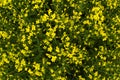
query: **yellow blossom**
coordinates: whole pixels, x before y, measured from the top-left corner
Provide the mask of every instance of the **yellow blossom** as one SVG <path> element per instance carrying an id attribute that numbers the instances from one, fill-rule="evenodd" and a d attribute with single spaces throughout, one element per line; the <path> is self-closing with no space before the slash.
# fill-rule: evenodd
<path id="1" fill-rule="evenodd" d="M 22 37 L 21 41 L 24 42 L 26 39 L 25 40 L 26 36 L 24 35 L 22 35 Z"/>
<path id="2" fill-rule="evenodd" d="M 67 35 L 66 40 L 67 41 L 71 40 L 70 39 Z"/>
<path id="3" fill-rule="evenodd" d="M 20 65 L 18 68 L 18 72 L 22 71 L 22 67 Z"/>
<path id="4" fill-rule="evenodd" d="M 83 24 L 90 24 L 90 21 L 89 20 L 85 20 L 84 22 L 83 20 Z"/>
<path id="5" fill-rule="evenodd" d="M 50 72 L 53 73 L 55 71 L 52 69 L 50 69 Z"/>
<path id="6" fill-rule="evenodd" d="M 99 11 L 100 9 L 100 7 L 94 7 L 93 6 L 92 11 Z"/>
<path id="7" fill-rule="evenodd" d="M 104 62 L 103 61 L 102 66 L 106 66 L 106 62 Z"/>
<path id="8" fill-rule="evenodd" d="M 36 19 L 36 24 L 39 24 L 40 22 L 39 18 L 37 21 Z"/>
<path id="9" fill-rule="evenodd" d="M 26 31 L 26 32 L 30 32 L 30 26 L 27 26 Z"/>
<path id="10" fill-rule="evenodd" d="M 43 22 L 47 21 L 48 17 L 47 13 L 46 15 L 45 13 L 42 17 L 42 20 Z"/>
<path id="11" fill-rule="evenodd" d="M 26 65 L 26 63 L 24 59 L 21 60 L 21 65 Z"/>
<path id="12" fill-rule="evenodd" d="M 2 35 L 3 38 L 7 38 L 8 37 L 8 33 L 4 31 L 0 31 L 0 38 Z"/>
<path id="13" fill-rule="evenodd" d="M 28 15 L 28 13 L 25 13 L 24 16 L 27 17 Z"/>
<path id="14" fill-rule="evenodd" d="M 30 68 L 28 71 L 29 74 L 33 74 L 33 72 Z"/>
<path id="15" fill-rule="evenodd" d="M 24 56 L 25 55 L 26 51 L 22 49 L 21 52 Z"/>
<path id="16" fill-rule="evenodd" d="M 56 56 L 52 56 L 52 57 L 51 61 L 54 62 L 56 61 L 57 57 Z"/>
<path id="17" fill-rule="evenodd" d="M 56 0 L 56 2 L 61 2 L 61 0 Z"/>
<path id="18" fill-rule="evenodd" d="M 88 77 L 91 79 L 92 79 L 92 75 L 90 73 Z"/>
<path id="19" fill-rule="evenodd" d="M 49 54 L 47 53 L 46 53 L 46 56 L 49 58 L 53 57 Z"/>
<path id="20" fill-rule="evenodd" d="M 34 73 L 38 76 L 42 76 L 42 72 L 38 71 L 37 71 Z"/>
<path id="21" fill-rule="evenodd" d="M 56 52 L 58 52 L 59 54 L 60 51 L 58 46 L 56 46 Z"/>
<path id="22" fill-rule="evenodd" d="M 56 34 L 53 32 L 51 34 L 52 39 L 53 38 L 54 38 Z"/>
<path id="23" fill-rule="evenodd" d="M 50 15 L 52 11 L 50 8 L 48 11 L 48 15 Z"/>
<path id="24" fill-rule="evenodd" d="M 36 30 L 36 26 L 34 25 L 32 25 L 32 30 Z"/>
<path id="25" fill-rule="evenodd" d="M 48 49 L 49 52 L 52 52 L 52 46 L 49 46 Z"/>
<path id="26" fill-rule="evenodd" d="M 45 72 L 45 68 L 43 67 L 42 66 L 41 71 L 44 73 Z"/>
<path id="27" fill-rule="evenodd" d="M 86 79 L 81 77 L 83 76 L 78 76 L 79 78 L 79 80 L 84 80 Z"/>
<path id="28" fill-rule="evenodd" d="M 35 62 L 34 63 L 33 68 L 34 66 L 35 70 L 40 70 L 40 64 Z"/>
<path id="29" fill-rule="evenodd" d="M 9 63 L 9 60 L 7 58 L 3 58 L 4 62 Z"/>
<path id="30" fill-rule="evenodd" d="M 36 9 L 40 7 L 36 4 L 34 7 Z"/>
<path id="31" fill-rule="evenodd" d="M 56 16 L 55 13 L 51 15 L 51 18 L 52 20 L 55 19 Z"/>
<path id="32" fill-rule="evenodd" d="M 47 62 L 46 64 L 51 65 L 51 62 Z"/>
<path id="33" fill-rule="evenodd" d="M 98 76 L 98 72 L 97 70 L 94 74 L 94 76 Z"/>
<path id="34" fill-rule="evenodd" d="M 113 57 L 114 60 L 117 58 L 115 54 Z"/>
<path id="35" fill-rule="evenodd" d="M 79 58 L 83 59 L 81 58 L 83 58 L 83 54 L 81 52 L 79 55 Z"/>
<path id="36" fill-rule="evenodd" d="M 71 42 L 66 42 L 65 47 L 69 47 L 70 43 Z"/>

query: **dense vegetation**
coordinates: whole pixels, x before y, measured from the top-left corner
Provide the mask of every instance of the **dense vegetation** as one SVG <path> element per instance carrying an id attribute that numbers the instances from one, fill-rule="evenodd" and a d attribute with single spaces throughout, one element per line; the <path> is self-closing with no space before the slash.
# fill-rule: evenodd
<path id="1" fill-rule="evenodd" d="M 19 80 L 107 80 L 120 80 L 120 0 L 0 0 L 0 79 L 5 80 L 14 80 L 12 79 Z"/>

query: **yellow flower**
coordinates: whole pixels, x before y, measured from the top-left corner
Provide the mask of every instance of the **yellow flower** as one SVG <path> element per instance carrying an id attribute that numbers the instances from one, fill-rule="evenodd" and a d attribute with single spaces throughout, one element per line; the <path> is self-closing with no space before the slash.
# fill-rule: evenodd
<path id="1" fill-rule="evenodd" d="M 45 40 L 42 41 L 47 45 L 51 44 L 50 43 L 46 38 Z"/>
<path id="2" fill-rule="evenodd" d="M 52 20 L 55 19 L 56 16 L 55 13 L 51 15 Z"/>
<path id="3" fill-rule="evenodd" d="M 24 16 L 27 17 L 28 15 L 28 13 L 25 13 Z"/>
<path id="4" fill-rule="evenodd" d="M 50 69 L 50 72 L 53 73 L 55 71 L 52 69 Z"/>
<path id="5" fill-rule="evenodd" d="M 26 51 L 27 50 L 29 49 L 27 45 L 25 44 L 23 44 L 23 45 Z"/>
<path id="6" fill-rule="evenodd" d="M 32 40 L 28 40 L 28 43 L 31 44 L 32 42 Z"/>
<path id="7" fill-rule="evenodd" d="M 103 41 L 106 41 L 108 37 L 106 35 L 103 39 Z"/>
<path id="8" fill-rule="evenodd" d="M 48 62 L 45 64 L 50 65 L 51 65 L 51 62 Z"/>
<path id="9" fill-rule="evenodd" d="M 35 0 L 36 4 L 37 3 L 43 2 L 40 0 Z"/>
<path id="10" fill-rule="evenodd" d="M 34 25 L 32 25 L 32 30 L 36 30 L 36 26 Z"/>
<path id="11" fill-rule="evenodd" d="M 21 60 L 21 65 L 26 65 L 26 63 L 24 59 Z"/>
<path id="12" fill-rule="evenodd" d="M 53 57 L 51 55 L 47 53 L 46 56 L 49 58 Z"/>
<path id="13" fill-rule="evenodd" d="M 3 5 L 5 5 L 11 2 L 11 0 L 1 0 L 0 2 L 0 6 Z"/>
<path id="14" fill-rule="evenodd" d="M 83 58 L 83 54 L 79 53 L 79 58 L 83 59 L 81 58 Z"/>
<path id="15" fill-rule="evenodd" d="M 42 66 L 41 71 L 44 73 L 45 72 L 45 68 L 43 67 Z"/>
<path id="16" fill-rule="evenodd" d="M 20 65 L 18 68 L 18 72 L 22 71 L 22 67 Z"/>
<path id="17" fill-rule="evenodd" d="M 58 73 L 61 74 L 62 72 L 63 71 L 59 70 Z"/>
<path id="18" fill-rule="evenodd" d="M 48 15 L 50 15 L 52 11 L 50 8 L 48 11 Z"/>
<path id="19" fill-rule="evenodd" d="M 29 74 L 33 74 L 33 72 L 30 68 L 28 71 Z"/>
<path id="20" fill-rule="evenodd" d="M 102 30 L 100 30 L 100 34 L 103 36 L 107 36 L 105 32 Z"/>
<path id="21" fill-rule="evenodd" d="M 45 33 L 47 34 L 45 35 L 50 36 L 50 33 L 48 32 Z"/>
<path id="22" fill-rule="evenodd" d="M 54 62 L 56 61 L 57 57 L 56 56 L 52 56 L 52 57 L 51 61 Z"/>
<path id="23" fill-rule="evenodd" d="M 52 52 L 52 46 L 49 46 L 48 51 L 51 52 Z"/>
<path id="24" fill-rule="evenodd" d="M 95 77 L 95 78 L 92 79 L 97 80 L 99 79 Z"/>
<path id="25" fill-rule="evenodd" d="M 98 76 L 98 72 L 97 70 L 94 74 L 94 76 Z"/>
<path id="26" fill-rule="evenodd" d="M 68 54 L 67 56 L 70 58 L 74 57 L 73 56 L 73 54 Z"/>
<path id="27" fill-rule="evenodd" d="M 54 38 L 56 34 L 53 32 L 51 34 L 52 39 L 53 38 Z"/>
<path id="28" fill-rule="evenodd" d="M 15 62 L 15 64 L 19 64 L 19 59 L 16 59 Z"/>
<path id="29" fill-rule="evenodd" d="M 61 2 L 61 0 L 56 0 L 56 2 Z"/>
<path id="30" fill-rule="evenodd" d="M 78 76 L 79 78 L 79 80 L 84 80 L 86 79 L 81 77 L 83 76 Z"/>
<path id="31" fill-rule="evenodd" d="M 3 38 L 7 38 L 8 37 L 8 33 L 4 31 L 0 31 L 0 38 L 2 35 Z"/>
<path id="32" fill-rule="evenodd" d="M 22 49 L 21 52 L 21 53 L 25 55 L 26 51 Z"/>
<path id="33" fill-rule="evenodd" d="M 70 43 L 71 42 L 66 42 L 65 47 L 69 47 Z"/>
<path id="34" fill-rule="evenodd" d="M 26 39 L 25 40 L 26 36 L 24 35 L 22 35 L 22 37 L 21 41 L 24 42 Z"/>
<path id="35" fill-rule="evenodd" d="M 81 32 L 84 32 L 86 30 L 83 28 L 82 27 Z M 79 31 L 78 34 L 80 33 Z"/>
<path id="36" fill-rule="evenodd" d="M 92 10 L 92 12 L 97 11 L 101 10 L 100 9 L 100 7 L 93 7 Z"/>
<path id="37" fill-rule="evenodd" d="M 116 55 L 114 55 L 113 57 L 114 61 L 116 59 Z"/>
<path id="38" fill-rule="evenodd" d="M 91 73 L 94 69 L 94 66 L 93 66 L 89 69 L 90 71 Z"/>
<path id="39" fill-rule="evenodd" d="M 85 20 L 84 22 L 83 20 L 83 24 L 90 24 L 90 21 L 89 20 Z"/>
<path id="40" fill-rule="evenodd" d="M 47 21 L 48 17 L 47 13 L 46 15 L 45 13 L 42 17 L 42 20 L 43 22 Z"/>
<path id="41" fill-rule="evenodd" d="M 29 36 L 33 36 L 33 34 L 35 33 L 31 32 L 30 31 Z"/>
<path id="42" fill-rule="evenodd" d="M 67 41 L 71 40 L 70 39 L 67 35 L 66 40 Z"/>
<path id="43" fill-rule="evenodd" d="M 104 62 L 103 61 L 102 66 L 106 66 L 106 62 Z"/>
<path id="44" fill-rule="evenodd" d="M 99 15 L 97 14 L 95 15 L 93 15 L 93 19 L 96 20 L 96 21 L 100 19 Z"/>
<path id="45" fill-rule="evenodd" d="M 100 18 L 102 22 L 103 20 L 104 22 L 105 17 L 103 16 Z"/>
<path id="46" fill-rule="evenodd" d="M 90 73 L 88 77 L 92 80 L 92 75 Z"/>
<path id="47" fill-rule="evenodd" d="M 42 58 L 42 63 L 45 64 L 46 59 L 44 58 Z"/>
<path id="48" fill-rule="evenodd" d="M 56 76 L 54 75 L 56 74 L 51 74 L 52 77 Z"/>
<path id="49" fill-rule="evenodd" d="M 38 71 L 37 71 L 34 73 L 38 76 L 42 76 L 42 72 Z"/>
<path id="50" fill-rule="evenodd" d="M 30 32 L 30 27 L 28 26 L 27 25 L 26 32 Z"/>
<path id="51" fill-rule="evenodd" d="M 36 4 L 34 7 L 36 9 L 40 7 Z"/>
<path id="52" fill-rule="evenodd" d="M 102 59 L 106 61 L 106 57 L 102 57 L 104 58 Z"/>
<path id="53" fill-rule="evenodd" d="M 35 70 L 40 70 L 40 64 L 39 64 L 35 62 L 34 63 L 33 68 L 34 66 Z"/>
<path id="54" fill-rule="evenodd" d="M 9 63 L 9 60 L 7 58 L 3 58 L 4 62 Z"/>
<path id="55" fill-rule="evenodd" d="M 25 50 L 28 50 L 29 49 L 28 46 L 25 46 Z"/>
<path id="56" fill-rule="evenodd" d="M 39 18 L 37 21 L 36 19 L 36 24 L 39 24 L 40 22 Z"/>
<path id="57" fill-rule="evenodd" d="M 56 46 L 56 52 L 58 52 L 59 54 L 60 51 L 58 46 Z"/>

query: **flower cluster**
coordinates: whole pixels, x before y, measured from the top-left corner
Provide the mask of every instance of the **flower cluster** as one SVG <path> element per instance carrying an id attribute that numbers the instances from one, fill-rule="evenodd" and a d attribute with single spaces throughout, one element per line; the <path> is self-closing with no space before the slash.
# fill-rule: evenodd
<path id="1" fill-rule="evenodd" d="M 13 79 L 28 80 L 104 80 L 108 79 L 113 80 L 119 80 L 120 78 L 120 32 L 120 5 L 119 0 L 106 0 L 102 1 L 94 0 L 22 0 L 4 0 L 0 2 L 0 79 L 5 80 L 15 80 Z"/>

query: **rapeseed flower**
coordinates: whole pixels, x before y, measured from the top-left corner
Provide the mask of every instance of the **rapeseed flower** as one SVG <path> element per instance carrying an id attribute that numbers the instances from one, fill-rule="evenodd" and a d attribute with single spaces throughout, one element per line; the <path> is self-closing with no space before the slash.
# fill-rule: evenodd
<path id="1" fill-rule="evenodd" d="M 56 56 L 52 56 L 51 61 L 54 62 L 56 61 L 57 57 Z"/>

